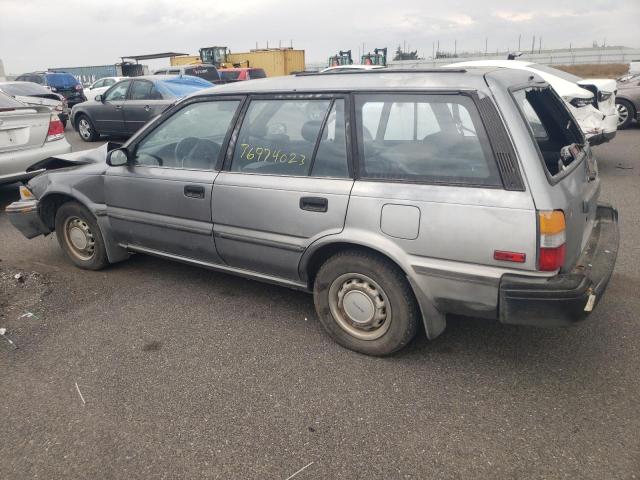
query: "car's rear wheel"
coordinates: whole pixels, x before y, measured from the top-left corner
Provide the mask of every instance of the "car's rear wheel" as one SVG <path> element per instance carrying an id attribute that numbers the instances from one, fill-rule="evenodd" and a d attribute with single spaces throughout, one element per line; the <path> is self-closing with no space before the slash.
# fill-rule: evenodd
<path id="1" fill-rule="evenodd" d="M 87 208 L 75 202 L 66 202 L 56 211 L 55 222 L 56 235 L 60 245 L 67 256 L 74 264 L 83 269 L 98 270 L 103 268 L 109 264 L 102 234 L 95 218 Z"/>
<path id="2" fill-rule="evenodd" d="M 634 108 L 632 104 L 626 100 L 622 99 L 616 99 L 616 109 L 618 117 L 617 129 L 624 129 L 628 127 L 631 123 L 635 114 Z"/>
<path id="3" fill-rule="evenodd" d="M 77 121 L 77 129 L 80 136 L 83 140 L 87 142 L 91 142 L 95 141 L 100 137 L 89 117 L 85 115 L 81 115 Z"/>
<path id="4" fill-rule="evenodd" d="M 417 332 L 420 318 L 420 312 L 411 288 L 401 270 L 389 260 L 376 254 L 362 251 L 345 251 L 337 254 L 330 258 L 321 266 L 314 283 L 314 301 L 318 315 L 323 326 L 333 339 L 346 348 L 370 355 L 382 356 L 390 354 L 402 348 L 410 342 Z"/>

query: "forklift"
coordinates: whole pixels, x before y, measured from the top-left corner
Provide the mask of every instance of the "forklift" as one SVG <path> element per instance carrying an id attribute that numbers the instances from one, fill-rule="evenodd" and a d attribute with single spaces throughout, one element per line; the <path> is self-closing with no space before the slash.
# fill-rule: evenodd
<path id="1" fill-rule="evenodd" d="M 345 65 L 352 65 L 353 61 L 352 57 L 351 50 L 344 51 L 340 50 L 338 54 L 329 57 L 328 67 L 333 67 Z"/>
<path id="2" fill-rule="evenodd" d="M 212 64 L 218 68 L 232 68 L 239 65 L 235 65 L 229 62 L 228 61 L 228 55 L 230 52 L 228 47 L 215 46 L 211 47 L 205 47 L 199 49 L 199 55 L 202 63 L 207 64 Z"/>
<path id="3" fill-rule="evenodd" d="M 375 48 L 373 54 L 370 52 L 361 56 L 361 64 L 366 65 L 374 65 L 387 66 L 387 47 L 383 48 Z"/>

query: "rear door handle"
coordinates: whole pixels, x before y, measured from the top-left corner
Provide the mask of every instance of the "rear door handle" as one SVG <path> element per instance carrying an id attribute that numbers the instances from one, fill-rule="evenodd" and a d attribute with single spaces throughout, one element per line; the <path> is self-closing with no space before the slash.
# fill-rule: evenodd
<path id="1" fill-rule="evenodd" d="M 205 195 L 205 191 L 204 187 L 196 185 L 186 185 L 184 188 L 184 194 L 186 197 L 193 198 L 197 198 L 202 199 Z"/>
<path id="2" fill-rule="evenodd" d="M 323 197 L 301 197 L 299 206 L 303 210 L 311 211 L 316 212 L 327 212 L 328 208 L 328 199 Z"/>

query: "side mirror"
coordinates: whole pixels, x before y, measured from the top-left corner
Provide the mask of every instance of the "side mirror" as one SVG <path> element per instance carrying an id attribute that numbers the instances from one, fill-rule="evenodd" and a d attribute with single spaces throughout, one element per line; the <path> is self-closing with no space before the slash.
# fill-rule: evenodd
<path id="1" fill-rule="evenodd" d="M 111 151 L 107 153 L 106 163 L 110 166 L 123 166 L 128 164 L 129 160 L 129 151 L 125 148 L 120 148 Z"/>
<path id="2" fill-rule="evenodd" d="M 98 95 L 96 96 L 95 96 L 94 100 L 98 102 L 103 102 L 103 97 L 102 95 Z"/>

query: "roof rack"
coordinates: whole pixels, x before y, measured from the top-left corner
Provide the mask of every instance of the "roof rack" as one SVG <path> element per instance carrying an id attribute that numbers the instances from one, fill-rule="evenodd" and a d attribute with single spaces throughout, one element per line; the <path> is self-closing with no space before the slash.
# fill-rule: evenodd
<path id="1" fill-rule="evenodd" d="M 333 75 L 354 74 L 379 74 L 402 73 L 464 73 L 468 71 L 463 68 L 447 68 L 447 67 L 427 69 L 395 69 L 386 67 L 388 68 L 374 69 L 351 69 L 343 71 L 321 72 L 322 71 L 314 72 L 301 72 L 294 74 L 297 76 Z"/>

